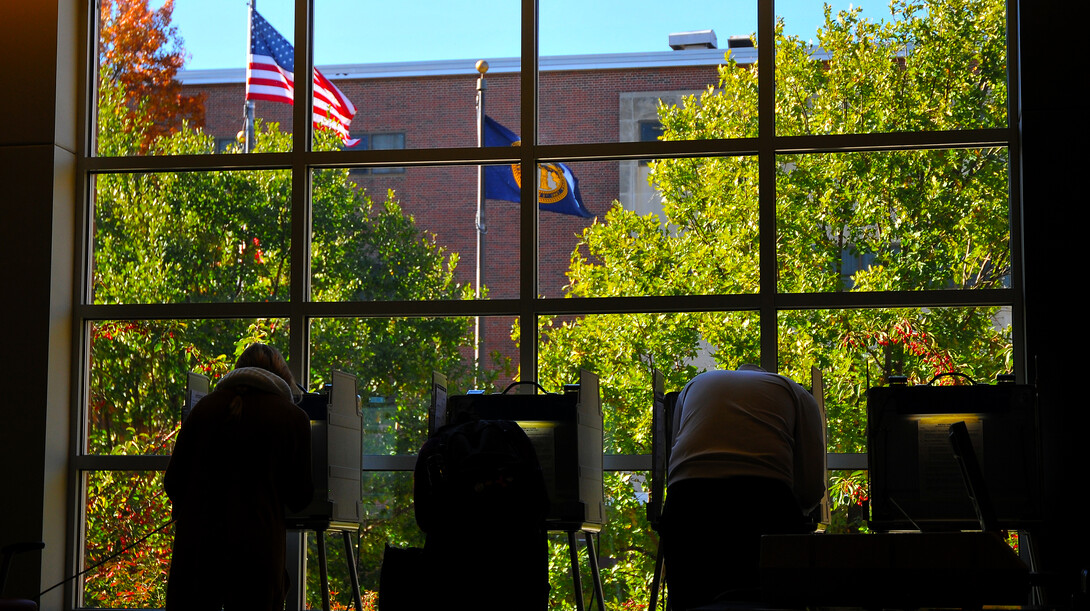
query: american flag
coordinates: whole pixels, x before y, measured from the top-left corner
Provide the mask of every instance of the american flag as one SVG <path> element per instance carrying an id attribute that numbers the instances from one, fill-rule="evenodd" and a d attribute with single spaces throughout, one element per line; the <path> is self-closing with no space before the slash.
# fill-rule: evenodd
<path id="1" fill-rule="evenodd" d="M 246 100 L 260 100 L 293 104 L 294 80 L 294 47 L 262 17 L 253 9 L 251 15 L 251 34 L 246 83 Z M 349 147 L 355 145 L 359 141 L 349 137 L 349 127 L 356 112 L 354 105 L 337 87 L 315 68 L 313 74 L 313 120 L 316 127 L 333 129 Z"/>

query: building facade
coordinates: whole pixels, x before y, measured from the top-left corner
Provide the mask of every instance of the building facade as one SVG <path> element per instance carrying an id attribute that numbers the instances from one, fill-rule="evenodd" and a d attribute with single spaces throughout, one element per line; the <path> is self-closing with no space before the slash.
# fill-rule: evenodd
<path id="1" fill-rule="evenodd" d="M 732 37 L 725 49 L 717 48 L 714 31 L 664 35 L 664 47 L 687 35 L 689 44 L 661 52 L 547 57 L 540 58 L 539 95 L 539 141 L 543 144 L 649 141 L 662 134 L 657 112 L 660 104 L 673 105 L 716 85 L 727 51 L 739 66 L 749 66 L 757 57 L 749 37 Z M 360 141 L 353 150 L 473 147 L 477 145 L 476 94 L 477 80 L 476 59 L 382 64 L 318 66 L 356 106 L 351 132 Z M 353 181 L 379 201 L 391 190 L 407 215 L 442 248 L 460 256 L 455 279 L 468 287 L 476 283 L 478 261 L 476 240 L 477 170 L 474 166 L 361 167 L 349 171 Z M 656 191 L 649 185 L 647 161 L 623 161 L 571 164 L 585 208 L 596 217 L 602 216 L 615 204 L 642 213 L 661 212 Z M 480 260 L 480 282 L 491 299 L 517 299 L 520 289 L 520 245 L 517 203 L 489 199 L 485 204 L 485 233 Z M 178 74 L 187 94 L 204 94 L 207 132 L 216 137 L 217 149 L 226 152 L 238 147 L 238 134 L 244 127 L 245 72 L 240 69 L 183 71 Z M 563 298 L 571 255 L 583 232 L 596 219 L 544 212 L 538 215 L 537 295 Z M 487 115 L 516 132 L 520 125 L 520 61 L 516 58 L 488 59 L 485 99 Z M 482 324 L 482 353 L 516 357 L 516 348 L 510 337 L 513 318 L 489 318 Z M 254 113 L 259 122 L 277 122 L 286 132 L 291 130 L 292 108 L 288 105 L 257 100 Z"/>
<path id="2" fill-rule="evenodd" d="M 711 47 L 712 41 L 699 47 L 648 53 L 542 57 L 540 61 L 539 141 L 543 144 L 646 141 L 658 138 L 658 104 L 679 104 L 684 96 L 698 94 L 715 84 L 727 50 Z M 476 147 L 476 59 L 384 64 L 318 66 L 358 108 L 350 131 L 360 142 L 354 150 Z M 476 261 L 473 211 L 476 205 L 476 168 L 400 167 L 354 168 L 351 178 L 373 197 L 384 198 L 387 190 L 395 191 L 398 201 L 423 231 L 435 234 L 439 245 L 461 255 L 457 278 L 465 284 L 473 283 Z M 594 215 L 604 215 L 614 203 L 639 212 L 656 211 L 655 191 L 647 184 L 646 165 L 634 161 L 573 167 L 586 208 Z M 205 94 L 206 132 L 215 136 L 219 150 L 230 150 L 244 126 L 245 73 L 240 69 L 182 71 L 178 76 L 188 94 Z M 518 292 L 517 212 L 513 202 L 487 201 L 488 249 L 483 258 L 484 282 L 493 298 L 509 298 Z M 562 297 L 569 257 L 581 231 L 594 220 L 543 212 L 539 218 L 539 294 L 551 297 Z M 486 112 L 493 119 L 517 132 L 520 124 L 520 78 L 518 58 L 488 59 Z M 261 122 L 278 122 L 285 131 L 291 131 L 291 106 L 258 100 L 255 114 Z M 731 59 L 745 67 L 757 59 L 749 38 L 732 39 Z"/>

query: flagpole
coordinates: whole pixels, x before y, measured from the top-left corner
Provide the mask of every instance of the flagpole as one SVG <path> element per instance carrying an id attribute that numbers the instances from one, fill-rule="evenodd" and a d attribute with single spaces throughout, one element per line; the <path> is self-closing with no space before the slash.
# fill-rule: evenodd
<path id="1" fill-rule="evenodd" d="M 247 99 L 244 103 L 244 135 L 243 150 L 246 154 L 252 151 L 256 145 L 255 126 L 255 102 Z M 249 60 L 252 48 L 252 39 L 253 13 L 255 9 L 256 0 L 249 0 L 248 4 L 247 45 L 247 72 L 249 69 Z"/>
<path id="2" fill-rule="evenodd" d="M 477 209 L 475 222 L 476 230 L 476 255 L 475 298 L 479 300 L 482 296 L 482 277 L 483 269 L 482 258 L 484 251 L 484 235 L 487 231 L 485 223 L 485 202 L 484 165 L 478 165 L 478 180 Z M 480 75 L 476 85 L 476 102 L 478 147 L 484 147 L 485 113 L 485 93 L 487 86 L 485 75 L 489 67 L 488 63 L 484 60 L 479 60 L 475 66 Z M 484 336 L 481 326 L 481 318 L 478 314 L 475 318 L 474 355 L 475 374 L 481 370 L 481 353 L 483 345 Z"/>

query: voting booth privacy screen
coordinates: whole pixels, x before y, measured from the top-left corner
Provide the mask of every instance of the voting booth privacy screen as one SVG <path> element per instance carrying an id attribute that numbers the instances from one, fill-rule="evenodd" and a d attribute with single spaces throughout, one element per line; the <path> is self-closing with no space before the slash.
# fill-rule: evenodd
<path id="1" fill-rule="evenodd" d="M 871 388 L 867 394 L 871 527 L 877 530 L 973 530 L 981 526 L 966 484 L 965 477 L 951 446 L 950 434 L 953 423 L 964 422 L 1000 528 L 1024 528 L 1039 519 L 1040 457 L 1035 392 L 1031 386 L 1001 383 L 960 386 L 915 386 L 899 385 Z"/>
<path id="2" fill-rule="evenodd" d="M 187 375 L 187 385 L 185 397 L 182 408 L 181 419 L 184 422 L 193 408 L 210 390 L 210 382 L 208 377 L 190 371 Z"/>
<path id="3" fill-rule="evenodd" d="M 441 405 L 435 415 L 440 422 L 455 423 L 472 418 L 515 421 L 531 440 L 543 472 L 550 503 L 547 521 L 599 525 L 605 523 L 602 470 L 603 420 L 597 374 L 581 370 L 579 385 L 566 385 L 564 393 L 526 394 L 477 394 L 454 395 L 447 397 L 445 411 Z"/>
<path id="4" fill-rule="evenodd" d="M 679 392 L 665 392 L 665 381 L 662 373 L 656 370 L 652 374 L 653 405 L 652 410 L 652 443 L 651 454 L 652 462 L 650 491 L 646 510 L 648 522 L 654 526 L 660 522 L 665 496 L 665 491 L 670 451 L 673 439 L 672 421 L 673 413 Z"/>
<path id="5" fill-rule="evenodd" d="M 314 496 L 310 504 L 302 510 L 288 514 L 285 519 L 289 528 L 320 530 L 356 530 L 362 518 L 361 486 L 362 418 L 361 403 L 357 392 L 356 377 L 334 370 L 331 380 L 320 393 L 306 393 L 299 406 L 306 411 L 311 421 L 312 463 L 312 474 L 314 485 Z"/>

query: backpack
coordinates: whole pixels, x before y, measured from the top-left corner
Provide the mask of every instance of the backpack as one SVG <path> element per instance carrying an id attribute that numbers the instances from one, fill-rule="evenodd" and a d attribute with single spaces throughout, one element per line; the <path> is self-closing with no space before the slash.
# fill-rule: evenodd
<path id="1" fill-rule="evenodd" d="M 548 501 L 543 475 L 534 449 L 528 437 L 515 422 L 504 420 L 471 420 L 441 427 L 421 448 L 414 472 L 414 503 L 417 523 L 426 534 L 476 524 L 489 525 L 542 524 L 548 508 Z"/>
<path id="2" fill-rule="evenodd" d="M 416 520 L 426 536 L 423 554 L 424 574 L 431 576 L 431 586 L 422 593 L 421 608 L 460 607 L 459 601 L 481 611 L 544 610 L 548 602 L 548 552 L 545 519 L 549 504 L 544 480 L 533 446 L 523 430 L 512 420 L 472 420 L 440 428 L 421 448 L 414 473 L 414 500 Z"/>

